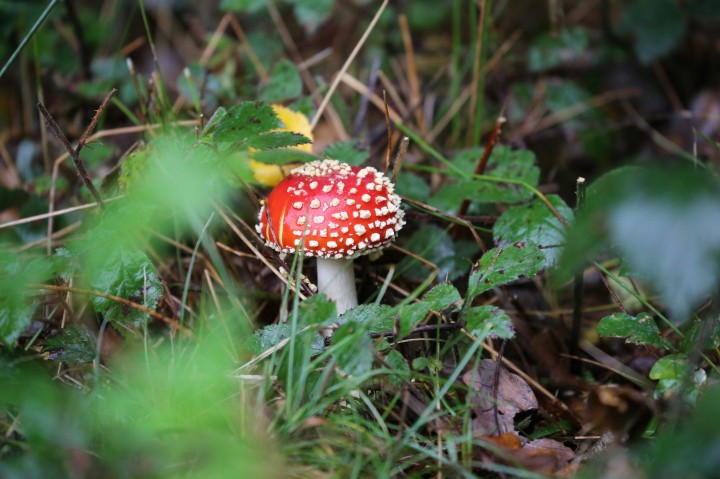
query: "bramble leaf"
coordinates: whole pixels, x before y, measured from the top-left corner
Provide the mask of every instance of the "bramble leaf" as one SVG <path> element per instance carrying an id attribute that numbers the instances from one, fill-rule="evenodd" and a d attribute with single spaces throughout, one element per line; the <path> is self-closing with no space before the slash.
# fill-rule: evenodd
<path id="1" fill-rule="evenodd" d="M 636 316 L 632 316 L 626 313 L 615 313 L 601 319 L 596 328 L 599 335 L 605 337 L 620 337 L 625 338 L 627 343 L 632 343 L 646 345 L 650 345 L 670 350 L 673 349 L 672 345 L 667 341 L 661 337 L 659 328 L 651 316 L 646 313 L 641 313 Z"/>

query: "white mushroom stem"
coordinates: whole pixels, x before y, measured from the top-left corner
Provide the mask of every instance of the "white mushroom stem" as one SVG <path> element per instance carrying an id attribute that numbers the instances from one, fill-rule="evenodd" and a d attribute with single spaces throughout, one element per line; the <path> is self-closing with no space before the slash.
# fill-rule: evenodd
<path id="1" fill-rule="evenodd" d="M 345 312 L 345 311 L 358 305 L 354 275 L 353 259 L 331 259 L 317 257 L 317 280 L 318 292 L 323 293 L 331 300 L 335 302 L 338 316 Z"/>

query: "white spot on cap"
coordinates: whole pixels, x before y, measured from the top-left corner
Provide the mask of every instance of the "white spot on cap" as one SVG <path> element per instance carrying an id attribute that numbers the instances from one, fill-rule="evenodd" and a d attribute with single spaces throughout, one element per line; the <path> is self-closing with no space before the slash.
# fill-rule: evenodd
<path id="1" fill-rule="evenodd" d="M 319 242 L 316 240 L 309 240 L 308 243 L 309 246 L 314 248 L 319 246 Z"/>
<path id="2" fill-rule="evenodd" d="M 325 193 L 329 193 L 332 189 L 333 184 L 329 184 L 324 186 L 323 185 L 322 191 Z"/>
<path id="3" fill-rule="evenodd" d="M 301 226 L 305 224 L 306 222 L 307 217 L 303 215 L 304 216 L 299 216 L 296 221 L 297 225 L 301 225 Z"/>
<path id="4" fill-rule="evenodd" d="M 331 216 L 336 219 L 343 220 L 347 220 L 348 218 L 348 213 L 345 211 L 340 211 L 342 212 L 334 213 Z"/>
<path id="5" fill-rule="evenodd" d="M 303 202 L 299 201 L 295 202 L 294 201 L 293 206 L 294 208 L 299 210 L 302 209 L 303 205 Z"/>
<path id="6" fill-rule="evenodd" d="M 346 204 L 350 206 L 354 205 L 357 202 L 353 199 L 349 198 L 347 199 L 346 200 Z"/>
<path id="7" fill-rule="evenodd" d="M 387 198 L 383 196 L 376 196 L 375 198 L 375 202 L 378 203 L 380 203 L 387 200 Z"/>
<path id="8" fill-rule="evenodd" d="M 330 203 L 330 205 L 334 207 L 339 205 L 340 203 L 340 199 L 338 198 L 333 198 Z"/>
<path id="9" fill-rule="evenodd" d="M 346 245 L 349 246 L 353 245 L 354 243 L 354 239 L 352 238 L 347 238 L 345 242 Z"/>
<path id="10" fill-rule="evenodd" d="M 314 216 L 313 219 L 314 223 L 319 224 L 323 223 L 325 221 L 325 217 L 321 215 L 317 216 Z"/>
<path id="11" fill-rule="evenodd" d="M 360 210 L 359 214 L 360 218 L 365 219 L 367 219 L 371 217 L 371 212 L 368 210 Z"/>
<path id="12" fill-rule="evenodd" d="M 385 238 L 388 239 L 394 236 L 395 233 L 393 229 L 391 228 L 390 228 L 386 230 Z"/>
<path id="13" fill-rule="evenodd" d="M 371 191 L 375 190 L 375 183 L 371 182 L 366 184 L 366 189 Z"/>
<path id="14" fill-rule="evenodd" d="M 365 234 L 367 230 L 366 229 L 363 225 L 360 224 L 356 224 L 352 226 L 354 230 L 357 235 L 363 235 Z"/>
<path id="15" fill-rule="evenodd" d="M 376 233 L 373 233 L 370 238 L 371 243 L 372 242 L 376 242 L 380 241 L 380 234 Z"/>
<path id="16" fill-rule="evenodd" d="M 363 202 L 369 202 L 371 200 L 371 196 L 368 194 L 363 194 L 361 198 Z"/>
<path id="17" fill-rule="evenodd" d="M 334 249 L 338 247 L 338 244 L 334 241 L 328 241 L 327 243 L 327 247 L 330 248 Z"/>
<path id="18" fill-rule="evenodd" d="M 310 203 L 310 208 L 311 208 L 315 209 L 320 207 L 320 200 L 316 199 L 312 199 Z"/>

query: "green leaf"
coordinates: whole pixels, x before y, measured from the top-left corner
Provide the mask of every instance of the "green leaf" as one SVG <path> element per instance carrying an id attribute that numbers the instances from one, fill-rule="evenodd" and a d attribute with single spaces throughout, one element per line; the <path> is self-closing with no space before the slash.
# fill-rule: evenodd
<path id="1" fill-rule="evenodd" d="M 95 358 L 97 345 L 95 337 L 85 325 L 79 324 L 74 324 L 63 329 L 59 335 L 49 339 L 45 343 L 45 349 L 54 352 L 52 359 L 77 364 L 91 363 Z"/>
<path id="2" fill-rule="evenodd" d="M 105 263 L 91 280 L 92 289 L 130 300 L 153 310 L 156 309 L 163 294 L 163 288 L 158 276 L 157 270 L 144 253 L 138 251 L 120 250 L 113 251 L 106 259 Z M 97 312 L 105 315 L 108 320 L 116 323 L 138 327 L 147 319 L 147 315 L 143 312 L 106 298 L 93 296 L 92 301 L 94 307 Z"/>
<path id="3" fill-rule="evenodd" d="M 259 95 L 259 100 L 270 102 L 278 102 L 299 97 L 302 92 L 302 80 L 296 66 L 291 62 L 283 58 L 277 63 L 273 69 L 271 77 L 267 85 L 262 88 Z"/>
<path id="4" fill-rule="evenodd" d="M 545 255 L 537 246 L 531 243 L 524 244 L 520 243 L 503 248 L 494 248 L 486 252 L 480 259 L 476 267 L 470 275 L 468 289 L 466 296 L 467 305 L 477 296 L 497 286 L 509 283 L 523 276 L 531 278 L 544 268 L 545 262 Z"/>
<path id="5" fill-rule="evenodd" d="M 566 245 L 560 262 L 561 280 L 568 279 L 586 258 L 611 251 L 620 256 L 634 274 L 660 293 L 663 301 L 677 321 L 685 321 L 692 309 L 715 290 L 720 281 L 720 184 L 717 178 L 699 169 L 688 167 L 660 168 L 625 167 L 606 174 L 588 187 L 586 205 L 568 233 Z"/>
<path id="6" fill-rule="evenodd" d="M 431 309 L 429 304 L 424 301 L 420 301 L 420 302 L 407 305 L 400 308 L 400 312 L 398 320 L 399 325 L 398 340 L 407 336 L 417 325 L 423 321 Z"/>
<path id="7" fill-rule="evenodd" d="M 703 369 L 690 370 L 690 364 L 686 355 L 682 354 L 674 354 L 662 357 L 653 366 L 649 374 L 650 379 L 657 380 L 656 393 L 656 398 L 662 397 L 668 400 L 680 396 L 689 404 L 694 404 L 699 394 L 701 387 L 707 382 L 707 375 Z"/>
<path id="8" fill-rule="evenodd" d="M 386 354 L 384 359 L 392 369 L 393 373 L 389 375 L 388 380 L 395 385 L 403 385 L 404 380 L 408 379 L 408 374 L 410 368 L 403 355 L 398 351 L 393 349 Z"/>
<path id="9" fill-rule="evenodd" d="M 423 301 L 427 302 L 431 310 L 436 311 L 442 311 L 454 305 L 458 305 L 461 303 L 462 299 L 456 288 L 452 284 L 446 283 L 436 285 L 423 296 Z"/>
<path id="10" fill-rule="evenodd" d="M 454 280 L 465 274 L 468 270 L 469 260 L 458 255 L 457 246 L 445 230 L 431 224 L 427 224 L 420 227 L 405 244 L 405 248 L 435 264 L 439 267 L 439 277 Z M 429 268 L 411 257 L 405 257 L 399 265 L 399 270 L 405 275 L 413 279 L 422 280 L 427 279 L 429 272 Z"/>
<path id="11" fill-rule="evenodd" d="M 493 228 L 493 234 L 495 241 L 498 246 L 504 247 L 511 243 L 522 242 L 531 242 L 538 245 L 543 251 L 546 257 L 546 266 L 549 267 L 555 264 L 559 259 L 561 248 L 565 241 L 566 226 L 561 222 L 545 203 L 538 198 L 534 198 L 529 204 L 514 206 L 503 213 L 498 219 Z M 568 224 L 572 223 L 573 212 L 558 195 L 547 195 L 548 200 Z"/>
<path id="12" fill-rule="evenodd" d="M 326 147 L 323 153 L 325 157 L 353 165 L 358 166 L 368 159 L 370 155 L 367 149 L 360 148 L 359 143 L 355 140 L 348 140 L 335 142 Z"/>
<path id="13" fill-rule="evenodd" d="M 374 333 L 394 330 L 394 317 L 393 310 L 389 305 L 374 304 L 365 304 L 357 306 L 347 311 L 340 316 L 337 321 L 340 325 L 350 322 L 355 322 L 364 324 L 368 331 Z"/>
<path id="14" fill-rule="evenodd" d="M 53 274 L 51 262 L 45 259 L 28 260 L 24 257 L 20 257 L 8 252 L 0 252 L 0 342 L 8 347 L 12 346 L 19 336 L 31 322 L 36 306 L 34 298 L 29 295 L 28 284 L 43 282 Z"/>
<path id="15" fill-rule="evenodd" d="M 251 159 L 265 163 L 273 164 L 304 163 L 320 159 L 318 157 L 310 153 L 294 148 L 278 148 L 276 149 L 253 152 Z"/>
<path id="16" fill-rule="evenodd" d="M 401 172 L 398 177 L 395 186 L 396 191 L 399 195 L 419 201 L 427 201 L 431 193 L 430 187 L 424 178 L 413 173 L 407 172 Z"/>
<path id="17" fill-rule="evenodd" d="M 253 13 L 257 12 L 264 8 L 268 0 L 222 0 L 220 6 L 221 10 L 225 11 L 229 11 Z"/>
<path id="18" fill-rule="evenodd" d="M 515 332 L 513 327 L 511 318 L 501 309 L 494 306 L 485 305 L 485 306 L 472 307 L 467 309 L 462 318 L 465 322 L 465 329 L 471 334 L 479 338 L 484 338 L 489 337 L 496 338 L 509 339 L 515 336 Z"/>
<path id="19" fill-rule="evenodd" d="M 308 32 L 313 32 L 321 23 L 325 21 L 332 11 L 336 0 L 288 0 L 294 7 L 295 14 L 300 24 L 303 25 Z"/>
<path id="20" fill-rule="evenodd" d="M 271 324 L 266 326 L 259 330 L 255 331 L 254 336 L 252 336 L 246 341 L 245 345 L 253 355 L 258 355 L 271 348 L 290 336 L 291 328 L 289 324 L 285 323 L 278 324 Z"/>
<path id="21" fill-rule="evenodd" d="M 615 313 L 601 319 L 596 328 L 599 335 L 605 337 L 621 337 L 626 338 L 626 342 L 644 345 L 650 345 L 665 349 L 672 350 L 673 348 L 669 342 L 662 338 L 658 326 L 650 315 L 646 313 L 641 313 L 636 316 L 632 316 L 625 313 Z"/>
<path id="22" fill-rule="evenodd" d="M 624 7 L 621 20 L 621 30 L 633 34 L 635 41 L 635 51 L 641 62 L 647 64 L 669 52 L 677 46 L 684 36 L 687 25 L 687 19 L 677 0 L 637 0 Z"/>
<path id="23" fill-rule="evenodd" d="M 251 140 L 262 134 L 281 127 L 280 121 L 276 116 L 271 106 L 261 102 L 243 102 L 228 109 L 226 113 L 217 123 L 213 136 L 216 142 L 227 142 L 246 143 Z"/>
<path id="24" fill-rule="evenodd" d="M 660 358 L 653 366 L 649 374 L 650 379 L 657 380 L 668 379 L 680 381 L 688 368 L 688 359 L 686 355 L 682 354 L 672 354 Z"/>
<path id="25" fill-rule="evenodd" d="M 363 374 L 367 372 L 371 369 L 373 360 L 373 344 L 368 334 L 368 330 L 362 323 L 353 320 L 341 325 L 335 332 L 332 339 L 333 347 L 333 356 L 341 370 L 348 374 L 355 375 Z"/>
<path id="26" fill-rule="evenodd" d="M 488 161 L 484 175 L 494 177 L 496 181 L 471 179 L 461 179 L 440 189 L 430 200 L 430 204 L 445 211 L 456 211 L 463 199 L 467 199 L 477 203 L 516 203 L 532 198 L 533 192 L 521 185 L 500 182 L 496 180 L 506 179 L 524 182 L 533 187 L 537 186 L 539 179 L 539 169 L 535 164 L 535 156 L 530 150 L 513 150 L 504 146 L 496 146 Z M 469 174 L 474 172 L 476 165 L 481 158 L 484 150 L 480 148 L 473 148 L 460 153 L 453 161 L 456 166 Z"/>
<path id="27" fill-rule="evenodd" d="M 586 52 L 589 44 L 589 36 L 587 30 L 582 27 L 571 27 L 560 31 L 559 33 L 553 32 L 548 32 L 543 34 L 538 38 L 534 40 L 528 52 L 528 66 L 530 71 L 538 72 L 550 69 L 559 66 L 577 59 Z"/>
<path id="28" fill-rule="evenodd" d="M 337 316 L 336 311 L 336 305 L 334 301 L 329 301 L 324 294 L 315 294 L 300 303 L 298 311 L 299 315 L 299 324 L 303 326 L 314 324 L 321 324 L 327 322 L 334 322 Z"/>
<path id="29" fill-rule="evenodd" d="M 262 150 L 292 147 L 312 143 L 309 139 L 302 134 L 288 131 L 276 131 L 274 132 L 269 132 L 252 137 L 250 137 L 246 140 L 246 144 L 251 147 Z"/>

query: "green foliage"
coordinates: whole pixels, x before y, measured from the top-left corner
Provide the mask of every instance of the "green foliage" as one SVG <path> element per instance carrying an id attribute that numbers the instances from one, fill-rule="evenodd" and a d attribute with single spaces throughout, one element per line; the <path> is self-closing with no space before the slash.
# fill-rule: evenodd
<path id="1" fill-rule="evenodd" d="M 220 7 L 222 10 L 229 11 L 233 11 L 253 13 L 257 12 L 264 8 L 268 0 L 222 0 Z"/>
<path id="2" fill-rule="evenodd" d="M 615 313 L 603 318 L 598 324 L 596 328 L 599 335 L 605 337 L 619 337 L 626 338 L 626 343 L 631 343 L 654 346 L 665 349 L 672 350 L 672 345 L 666 340 L 662 338 L 658 326 L 650 315 L 646 313 L 641 313 L 636 316 L 632 316 L 626 313 Z"/>
<path id="3" fill-rule="evenodd" d="M 675 47 L 684 36 L 686 29 L 686 14 L 676 0 L 636 0 L 623 8 L 621 27 L 624 31 L 631 33 L 635 39 L 635 50 L 638 57 L 643 63 L 648 63 L 669 52 Z"/>
<path id="4" fill-rule="evenodd" d="M 560 256 L 561 248 L 565 241 L 565 236 L 567 228 L 548 206 L 538 198 L 534 198 L 529 204 L 511 207 L 499 217 L 493 228 L 493 234 L 496 244 L 500 246 L 505 246 L 512 243 L 523 242 L 530 242 L 539 246 L 545 254 L 547 267 L 553 266 Z M 558 195 L 548 195 L 547 199 L 569 226 L 573 222 L 573 212 Z"/>
<path id="5" fill-rule="evenodd" d="M 393 330 L 394 323 L 393 312 L 392 308 L 386 305 L 376 304 L 364 304 L 351 309 L 342 314 L 338 320 L 339 324 L 352 323 L 363 324 L 368 331 L 373 333 L 389 331 Z"/>
<path id="6" fill-rule="evenodd" d="M 37 305 L 27 288 L 29 284 L 41 283 L 53 275 L 53 266 L 51 262 L 40 259 L 30 260 L 26 258 L 21 258 L 8 252 L 0 252 L 0 342 L 6 346 L 12 346 L 20 334 L 30 323 Z"/>
<path id="7" fill-rule="evenodd" d="M 465 329 L 471 334 L 475 336 L 485 338 L 485 337 L 511 339 L 516 335 L 510 318 L 502 309 L 492 306 L 479 306 L 469 308 L 465 310 L 462 317 L 465 322 Z"/>
<path id="8" fill-rule="evenodd" d="M 267 102 L 278 102 L 299 97 L 302 92 L 302 80 L 298 71 L 294 64 L 287 60 L 280 60 L 273 69 L 270 81 L 261 88 L 259 95 L 259 99 Z"/>
<path id="9" fill-rule="evenodd" d="M 522 182 L 532 187 L 537 186 L 539 179 L 539 170 L 535 163 L 535 157 L 533 153 L 527 150 L 514 150 L 504 146 L 496 146 L 488 161 L 485 172 L 492 179 L 462 179 L 440 189 L 430 200 L 430 204 L 442 210 L 453 211 L 458 208 L 463 199 L 467 199 L 477 203 L 515 203 L 532 198 L 532 192 L 517 182 Z M 464 150 L 452 161 L 460 170 L 469 174 L 473 172 L 485 149 L 479 148 Z M 511 183 L 502 182 L 503 178 L 511 181 Z"/>
<path id="10" fill-rule="evenodd" d="M 446 283 L 441 283 L 434 287 L 423 296 L 423 301 L 426 302 L 433 311 L 442 311 L 449 308 L 458 306 L 462 299 L 459 292 L 457 290 L 452 284 Z"/>
<path id="11" fill-rule="evenodd" d="M 400 308 L 400 311 L 398 319 L 398 339 L 401 339 L 405 337 L 425 319 L 431 309 L 430 305 L 425 300 L 417 303 L 413 303 Z"/>
<path id="12" fill-rule="evenodd" d="M 446 231 L 434 225 L 430 224 L 421 226 L 407 241 L 404 247 L 438 266 L 440 277 L 454 280 L 466 273 L 470 265 L 469 254 L 474 254 L 475 246 L 469 251 L 463 251 L 461 243 L 455 243 Z M 409 277 L 421 280 L 426 278 L 428 274 L 427 266 L 407 256 L 399 263 L 400 270 Z"/>
<path id="13" fill-rule="evenodd" d="M 184 476 L 190 471 L 203 477 L 214 478 L 226 477 L 228 470 L 242 471 L 255 477 L 276 477 L 278 463 L 263 437 L 255 433 L 250 434 L 255 417 L 237 395 L 238 383 L 226 374 L 232 363 L 227 336 L 214 333 L 173 350 L 168 346 L 155 349 L 148 355 L 141 351 L 120 357 L 113 365 L 112 381 L 103 381 L 90 393 L 62 387 L 37 368 L 12 366 L 6 363 L 0 367 L 0 409 L 19 413 L 18 431 L 25 439 L 23 446 L 0 462 L 0 477 L 78 477 L 78 467 L 82 467 L 86 475 L 115 478 L 117 474 L 140 478 L 167 478 Z"/>
<path id="14" fill-rule="evenodd" d="M 498 286 L 512 282 L 523 276 L 532 278 L 545 267 L 545 256 L 536 244 L 529 243 L 517 243 L 504 248 L 494 248 L 488 251 L 482 256 L 470 275 L 465 301 L 468 305 L 475 297 Z"/>
<path id="15" fill-rule="evenodd" d="M 548 32 L 543 34 L 534 41 L 528 52 L 528 67 L 531 71 L 538 72 L 551 69 L 577 59 L 586 52 L 589 44 L 589 36 L 587 30 L 582 27 L 571 27 L 573 28 L 563 29 L 558 33 Z"/>
<path id="16" fill-rule="evenodd" d="M 63 329 L 59 335 L 48 339 L 45 343 L 45 349 L 51 351 L 55 359 L 61 361 L 73 364 L 78 364 L 91 363 L 96 357 L 96 339 L 87 327 L 81 324 L 73 324 Z"/>
<path id="17" fill-rule="evenodd" d="M 323 152 L 323 156 L 356 166 L 359 166 L 369 158 L 369 152 L 365 149 L 361 148 L 358 142 L 354 140 L 348 140 L 346 141 L 340 141 L 330 144 Z"/>
<path id="18" fill-rule="evenodd" d="M 697 369 L 691 366 L 687 356 L 683 354 L 672 354 L 660 358 L 653 366 L 649 374 L 650 379 L 657 380 L 656 396 L 668 399 L 679 396 L 689 403 L 694 404 L 697 399 L 699 392 L 699 388 L 703 386 L 707 379 L 705 371 L 701 369 Z"/>
<path id="19" fill-rule="evenodd" d="M 368 322 L 356 319 L 353 315 L 352 319 L 348 318 L 333 334 L 333 357 L 342 371 L 347 374 L 352 375 L 361 375 L 366 373 L 371 369 L 373 360 L 373 345 L 372 341 L 368 335 L 369 329 Z"/>
<path id="20" fill-rule="evenodd" d="M 563 277 L 568 277 L 570 272 L 581 265 L 584 258 L 596 256 L 611 248 L 625 260 L 633 274 L 654 286 L 662 295 L 664 302 L 671 310 L 677 321 L 683 321 L 694 306 L 717 288 L 720 277 L 717 266 L 720 252 L 720 185 L 716 178 L 694 168 L 649 168 L 627 167 L 610 172 L 588 187 L 586 207 L 576 220 L 567 237 L 567 245 L 561 260 Z"/>
<path id="21" fill-rule="evenodd" d="M 117 250 L 110 253 L 106 260 L 98 269 L 98 274 L 93 276 L 90 284 L 93 289 L 111 295 L 132 300 L 154 311 L 163 295 L 163 289 L 156 269 L 144 253 L 130 250 Z M 147 319 L 147 314 L 107 298 L 96 296 L 91 300 L 96 312 L 103 314 L 106 319 L 119 325 L 128 325 L 139 328 Z"/>

